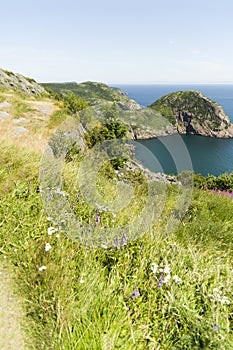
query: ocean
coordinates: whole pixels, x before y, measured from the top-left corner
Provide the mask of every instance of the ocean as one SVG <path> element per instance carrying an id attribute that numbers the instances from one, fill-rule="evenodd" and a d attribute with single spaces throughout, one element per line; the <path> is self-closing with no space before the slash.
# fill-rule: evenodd
<path id="1" fill-rule="evenodd" d="M 145 166 L 154 171 L 161 171 L 168 174 L 175 174 L 188 169 L 200 174 L 205 175 L 211 174 L 217 176 L 223 173 L 229 173 L 233 172 L 233 139 L 221 139 L 206 137 L 195 135 L 172 135 L 161 138 L 146 140 L 141 140 L 136 142 L 136 156 Z M 211 84 L 167 85 L 169 84 L 153 85 L 120 85 L 113 85 L 120 88 L 126 92 L 128 97 L 138 102 L 142 107 L 146 107 L 162 96 L 172 92 L 187 90 L 195 90 L 199 91 L 209 98 L 215 101 L 221 105 L 233 123 L 233 85 L 216 84 L 216 85 Z"/>

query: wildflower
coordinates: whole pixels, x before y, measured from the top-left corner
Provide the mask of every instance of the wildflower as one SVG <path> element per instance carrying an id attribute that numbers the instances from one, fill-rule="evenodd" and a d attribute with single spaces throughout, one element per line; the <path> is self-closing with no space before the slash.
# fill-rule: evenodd
<path id="1" fill-rule="evenodd" d="M 220 292 L 218 288 L 214 288 L 213 291 L 214 294 L 221 294 L 222 293 L 221 290 Z"/>
<path id="2" fill-rule="evenodd" d="M 95 220 L 95 226 L 98 226 L 100 222 L 100 216 L 101 215 L 97 214 Z"/>
<path id="3" fill-rule="evenodd" d="M 48 235 L 52 235 L 53 233 L 57 231 L 57 229 L 53 227 L 49 227 L 47 233 L 48 231 Z"/>
<path id="4" fill-rule="evenodd" d="M 152 271 L 155 275 L 158 271 L 158 265 L 156 263 L 152 263 L 151 266 Z"/>
<path id="5" fill-rule="evenodd" d="M 127 238 L 125 233 L 122 238 L 122 246 L 128 245 L 127 244 Z"/>
<path id="6" fill-rule="evenodd" d="M 160 277 L 159 282 L 157 286 L 158 288 L 162 287 L 163 283 L 164 285 L 164 279 L 163 281 L 164 275 L 164 273 L 162 273 Z"/>
<path id="7" fill-rule="evenodd" d="M 131 295 L 130 299 L 132 300 L 136 297 L 139 297 L 140 295 L 139 291 L 134 290 Z"/>
<path id="8" fill-rule="evenodd" d="M 219 325 L 215 324 L 212 326 L 213 330 L 218 330 L 218 326 Z"/>
<path id="9" fill-rule="evenodd" d="M 170 274 L 171 270 L 171 269 L 167 264 L 164 268 L 164 273 L 166 274 Z"/>
<path id="10" fill-rule="evenodd" d="M 113 245 L 116 249 L 120 249 L 120 241 L 117 239 L 115 239 Z"/>
<path id="11" fill-rule="evenodd" d="M 101 246 L 100 247 L 104 249 L 108 249 L 107 245 L 101 244 Z"/>
<path id="12" fill-rule="evenodd" d="M 169 282 L 171 277 L 170 274 L 167 274 L 164 278 L 163 283 L 168 283 Z"/>
<path id="13" fill-rule="evenodd" d="M 47 252 L 52 248 L 50 244 L 48 243 L 46 243 L 45 246 L 45 251 Z"/>
<path id="14" fill-rule="evenodd" d="M 43 265 L 44 266 L 42 266 L 37 270 L 42 271 L 46 270 L 47 267 Z"/>
<path id="15" fill-rule="evenodd" d="M 182 282 L 181 278 L 176 275 L 175 276 L 174 274 L 173 279 L 176 283 L 181 283 Z"/>
<path id="16" fill-rule="evenodd" d="M 86 282 L 82 279 L 80 279 L 79 283 L 82 284 Z"/>
<path id="17" fill-rule="evenodd" d="M 225 296 L 224 295 L 220 301 L 222 304 L 226 304 L 229 305 L 230 304 L 230 300 Z"/>
<path id="18" fill-rule="evenodd" d="M 60 234 L 58 234 L 57 233 L 56 238 L 60 238 Z"/>

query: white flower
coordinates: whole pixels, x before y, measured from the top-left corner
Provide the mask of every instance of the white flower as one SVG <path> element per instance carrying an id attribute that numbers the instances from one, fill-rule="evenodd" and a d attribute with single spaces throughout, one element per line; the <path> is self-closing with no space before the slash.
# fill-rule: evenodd
<path id="1" fill-rule="evenodd" d="M 169 275 L 171 274 L 168 274 L 164 277 L 163 282 L 165 283 L 169 282 L 171 276 Z"/>
<path id="2" fill-rule="evenodd" d="M 47 267 L 43 265 L 44 266 L 42 266 L 37 270 L 42 271 L 46 270 Z"/>
<path id="3" fill-rule="evenodd" d="M 48 235 L 51 235 L 59 229 L 53 227 L 49 227 L 48 230 Z"/>
<path id="4" fill-rule="evenodd" d="M 101 248 L 105 249 L 109 249 L 108 248 L 106 245 L 102 244 L 101 243 Z"/>
<path id="5" fill-rule="evenodd" d="M 166 274 L 170 274 L 171 270 L 171 269 L 167 264 L 164 269 L 164 273 Z"/>
<path id="6" fill-rule="evenodd" d="M 46 217 L 47 221 L 52 221 L 54 219 L 51 217 L 47 217 L 47 219 Z"/>
<path id="7" fill-rule="evenodd" d="M 86 281 L 82 280 L 84 279 L 80 279 L 79 283 L 82 284 Z"/>
<path id="8" fill-rule="evenodd" d="M 218 288 L 214 288 L 213 291 L 214 294 L 221 294 L 221 290 L 220 292 Z"/>
<path id="9" fill-rule="evenodd" d="M 230 304 L 230 300 L 225 296 L 224 295 L 220 301 L 222 304 L 226 304 L 229 305 Z"/>
<path id="10" fill-rule="evenodd" d="M 46 243 L 45 246 L 45 250 L 46 252 L 50 250 L 52 248 L 50 244 L 48 243 Z"/>
<path id="11" fill-rule="evenodd" d="M 155 275 L 157 273 L 158 269 L 158 265 L 156 263 L 152 263 L 151 266 L 152 271 Z"/>
<path id="12" fill-rule="evenodd" d="M 176 283 L 181 283 L 182 282 L 181 278 L 176 275 L 175 276 L 174 274 L 173 279 Z"/>
<path id="13" fill-rule="evenodd" d="M 60 234 L 58 234 L 57 233 L 56 238 L 60 238 Z"/>

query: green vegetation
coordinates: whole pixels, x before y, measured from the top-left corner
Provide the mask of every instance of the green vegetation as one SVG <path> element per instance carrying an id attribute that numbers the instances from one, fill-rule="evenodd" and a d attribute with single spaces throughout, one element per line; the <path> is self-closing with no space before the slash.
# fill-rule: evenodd
<path id="1" fill-rule="evenodd" d="M 22 102 L 22 99 L 18 97 L 15 97 L 12 101 L 13 107 L 14 105 L 14 111 L 13 116 L 16 120 L 17 119 L 25 115 L 23 114 L 29 112 L 33 111 L 33 108 L 32 108 L 26 104 L 27 103 Z"/>
<path id="2" fill-rule="evenodd" d="M 127 170 L 123 163 L 107 161 L 99 167 L 94 186 L 100 197 L 110 204 L 117 198 L 119 186 L 124 185 L 122 193 L 128 203 L 115 213 L 105 208 L 97 208 L 89 201 L 77 180 L 77 176 L 85 156 L 72 138 L 67 138 L 65 128 L 51 137 L 49 143 L 58 162 L 61 155 L 65 155 L 62 171 L 62 187 L 56 188 L 56 177 L 51 180 L 56 196 L 61 195 L 73 214 L 83 225 L 88 223 L 90 242 L 96 232 L 105 232 L 106 228 L 117 229 L 117 234 L 111 246 L 92 247 L 71 239 L 64 231 L 64 218 L 54 219 L 47 208 L 42 205 L 42 194 L 39 179 L 41 154 L 30 151 L 25 137 L 14 144 L 1 142 L 0 173 L 0 262 L 10 266 L 13 271 L 18 292 L 25 304 L 26 320 L 24 324 L 29 338 L 29 348 L 45 350 L 104 350 L 119 349 L 134 350 L 157 349 L 166 350 L 233 349 L 233 327 L 232 294 L 233 276 L 232 272 L 233 232 L 232 224 L 233 198 L 216 194 L 201 188 L 232 191 L 233 175 L 225 174 L 218 177 L 209 176 L 205 178 L 199 175 L 194 176 L 195 185 L 190 206 L 180 225 L 167 234 L 167 225 L 178 197 L 179 188 L 175 185 L 163 185 L 166 195 L 164 206 L 159 183 L 154 187 L 157 203 L 162 212 L 150 229 L 146 229 L 146 220 L 140 225 L 141 235 L 132 240 L 126 226 L 133 221 L 142 213 L 148 198 L 148 182 L 141 171 Z M 105 104 L 98 120 L 88 108 L 82 109 L 84 104 L 79 97 L 69 95 L 67 102 L 55 101 L 60 110 L 53 112 L 45 132 L 49 132 L 66 119 L 67 115 L 77 113 L 77 118 L 72 118 L 78 123 L 80 119 L 88 130 L 86 137 L 90 150 L 105 140 L 115 140 L 126 137 L 127 128 L 125 124 L 132 124 L 136 120 L 139 126 L 147 125 L 155 127 L 165 126 L 164 120 L 148 109 L 144 114 L 140 111 L 121 114 L 116 103 Z M 18 115 L 28 112 L 27 105 L 16 93 L 13 103 Z M 77 230 L 77 236 L 81 238 L 84 232 Z M 20 143 L 26 141 L 24 150 Z M 114 159 L 119 162 L 120 157 Z"/>
<path id="3" fill-rule="evenodd" d="M 114 101 L 119 101 L 126 104 L 129 100 L 120 89 L 111 88 L 105 84 L 101 83 L 93 82 L 85 82 L 78 84 L 74 82 L 69 82 L 67 83 L 47 83 L 41 84 L 46 88 L 54 91 L 55 93 L 64 95 L 65 96 L 73 93 L 82 99 L 90 105 L 94 105 L 99 102 L 104 100 L 113 102 Z"/>
<path id="4" fill-rule="evenodd" d="M 233 173 L 230 174 L 226 173 L 217 177 L 212 175 L 204 176 L 200 174 L 195 174 L 194 177 L 194 183 L 196 187 L 206 189 L 214 190 L 229 191 L 233 191 Z"/>
<path id="5" fill-rule="evenodd" d="M 2 71 L 9 76 L 14 76 L 14 73 L 12 71 L 4 70 Z"/>
<path id="6" fill-rule="evenodd" d="M 81 349 L 190 349 L 231 349 L 233 345 L 232 278 L 232 222 L 233 200 L 197 189 L 193 193 L 192 202 L 182 224 L 166 237 L 166 226 L 177 192 L 176 186 L 168 186 L 166 203 L 160 220 L 155 222 L 154 227 L 136 240 L 120 247 L 116 245 L 110 249 L 85 247 L 65 236 L 62 231 L 62 223 L 51 221 L 41 203 L 38 180 L 39 156 L 12 146 L 1 145 L 0 174 L 1 201 L 0 205 L 1 247 L 1 255 L 13 267 L 18 290 L 26 302 L 27 330 L 32 339 L 31 349 Z M 129 206 L 113 217 L 111 213 L 100 213 L 100 226 L 122 227 L 127 220 L 132 220 L 140 212 L 147 195 L 145 179 L 140 175 L 125 172 L 123 179 L 132 179 L 135 195 Z M 96 213 L 88 204 L 80 191 L 74 188 L 73 181 L 77 173 L 77 167 L 81 159 L 78 155 L 76 159 L 64 164 L 63 175 L 63 190 L 69 194 L 68 200 L 75 213 L 81 220 L 94 224 Z M 116 174 L 113 169 L 109 172 L 110 163 L 100 171 L 97 186 L 104 197 L 110 200 L 115 196 L 115 180 Z M 46 252 L 45 247 L 49 242 L 51 248 Z"/>
<path id="7" fill-rule="evenodd" d="M 215 109 L 217 105 L 214 101 L 202 97 L 199 92 L 195 91 L 182 91 L 171 93 L 161 98 L 153 103 L 150 107 L 155 110 L 170 121 L 174 126 L 176 122 L 176 117 L 179 112 L 184 112 L 195 115 L 195 116 L 200 122 L 204 123 L 208 117 L 212 122 L 215 129 L 219 129 L 220 123 L 218 117 L 216 116 Z"/>
<path id="8" fill-rule="evenodd" d="M 87 108 L 87 103 L 80 98 L 78 98 L 73 92 L 72 94 L 66 95 L 64 99 L 65 103 L 65 106 L 70 114 L 73 115 L 75 115 L 80 111 L 86 108 Z"/>

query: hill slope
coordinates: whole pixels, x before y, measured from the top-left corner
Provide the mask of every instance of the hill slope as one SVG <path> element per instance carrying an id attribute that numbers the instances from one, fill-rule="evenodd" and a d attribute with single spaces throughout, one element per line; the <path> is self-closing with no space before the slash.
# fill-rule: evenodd
<path id="1" fill-rule="evenodd" d="M 182 134 L 197 134 L 205 136 L 212 136 L 226 138 L 233 137 L 233 126 L 229 118 L 218 104 L 196 91 L 182 91 L 169 94 L 154 102 L 150 107 L 160 113 L 170 121 L 174 125 L 176 125 L 177 131 Z"/>
<path id="2" fill-rule="evenodd" d="M 6 88 L 13 89 L 24 94 L 29 95 L 35 96 L 39 95 L 43 93 L 47 94 L 44 88 L 35 81 L 34 79 L 26 77 L 20 74 L 11 72 L 6 70 L 0 69 L 0 86 L 2 86 Z"/>
<path id="3" fill-rule="evenodd" d="M 107 101 L 116 101 L 121 109 L 126 110 L 135 110 L 140 109 L 140 105 L 136 102 L 128 98 L 122 90 L 116 88 L 112 88 L 107 85 L 103 83 L 97 82 L 91 82 L 87 81 L 79 84 L 75 82 L 59 83 L 47 83 L 42 85 L 53 90 L 58 93 L 65 95 L 68 93 L 75 93 L 79 97 L 86 101 L 90 105 L 95 105 L 104 100 Z"/>

